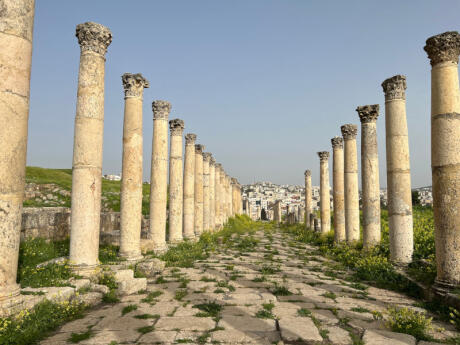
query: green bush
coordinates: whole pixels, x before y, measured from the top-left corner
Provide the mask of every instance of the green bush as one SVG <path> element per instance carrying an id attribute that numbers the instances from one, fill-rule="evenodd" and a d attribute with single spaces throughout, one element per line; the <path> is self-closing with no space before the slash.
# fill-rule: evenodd
<path id="1" fill-rule="evenodd" d="M 422 313 L 406 308 L 388 308 L 389 316 L 387 324 L 392 331 L 396 332 L 409 334 L 415 337 L 419 340 L 428 340 L 430 339 L 427 333 L 432 327 L 431 322 L 433 318 L 428 318 Z"/>

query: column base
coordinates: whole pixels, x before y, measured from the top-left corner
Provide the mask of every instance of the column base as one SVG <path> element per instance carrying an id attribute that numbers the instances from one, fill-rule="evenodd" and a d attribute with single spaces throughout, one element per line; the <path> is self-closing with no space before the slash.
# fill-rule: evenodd
<path id="1" fill-rule="evenodd" d="M 175 238 L 177 239 L 172 239 L 168 241 L 168 244 L 172 245 L 176 245 L 182 242 L 183 242 L 184 239 L 182 238 Z"/>
<path id="2" fill-rule="evenodd" d="M 449 282 L 441 280 L 436 279 L 434 284 L 432 288 L 435 294 L 441 296 L 445 296 L 450 293 L 455 289 L 458 287 L 458 286 Z"/>
<path id="3" fill-rule="evenodd" d="M 144 258 L 142 254 L 137 252 L 134 253 L 132 252 L 128 253 L 119 253 L 120 258 L 123 258 L 125 261 L 132 262 L 138 261 L 143 259 Z"/>
<path id="4" fill-rule="evenodd" d="M 85 277 L 87 278 L 92 277 L 100 273 L 101 270 L 99 265 L 88 265 L 83 264 L 79 265 L 71 265 L 70 268 L 73 273 L 79 276 Z"/>
<path id="5" fill-rule="evenodd" d="M 7 301 L 12 299 L 20 294 L 20 286 L 19 284 L 15 284 L 13 285 L 12 285 L 0 288 L 0 302 L 2 305 L 4 301 Z"/>

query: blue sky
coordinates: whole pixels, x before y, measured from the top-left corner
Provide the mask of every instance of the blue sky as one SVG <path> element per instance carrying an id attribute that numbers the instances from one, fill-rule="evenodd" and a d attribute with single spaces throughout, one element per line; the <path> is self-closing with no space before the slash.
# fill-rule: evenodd
<path id="1" fill-rule="evenodd" d="M 303 184 L 303 170 L 312 169 L 313 184 L 319 184 L 319 161 L 316 151 L 331 150 L 330 138 L 340 134 L 340 124 L 360 122 L 355 110 L 358 105 L 379 103 L 382 111 L 377 124 L 380 165 L 380 183 L 386 185 L 384 115 L 384 96 L 380 85 L 383 80 L 396 74 L 405 74 L 407 78 L 407 105 L 413 187 L 431 185 L 430 157 L 430 65 L 423 48 L 426 39 L 434 34 L 459 29 L 460 1 L 384 1 L 230 0 L 134 1 L 108 0 L 84 0 L 74 1 L 40 0 L 36 2 L 27 165 L 69 169 L 72 164 L 73 126 L 74 122 L 79 58 L 79 47 L 75 36 L 75 25 L 87 21 L 94 21 L 110 27 L 114 39 L 107 52 L 103 173 L 119 173 L 121 168 L 123 110 L 123 91 L 120 77 L 124 72 L 141 73 L 151 82 L 144 95 L 144 179 L 150 175 L 152 122 L 151 100 L 162 99 L 172 102 L 171 117 L 185 120 L 185 133 L 196 133 L 199 141 L 223 164 L 228 173 L 245 183 L 263 179 L 278 183 Z"/>

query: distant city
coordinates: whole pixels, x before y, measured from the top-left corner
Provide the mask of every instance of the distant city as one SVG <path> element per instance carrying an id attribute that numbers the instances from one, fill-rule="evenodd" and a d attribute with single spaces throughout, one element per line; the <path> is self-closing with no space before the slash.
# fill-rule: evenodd
<path id="1" fill-rule="evenodd" d="M 243 199 L 249 200 L 250 210 L 250 217 L 255 220 L 260 219 L 263 209 L 268 220 L 273 220 L 273 206 L 277 200 L 281 200 L 282 215 L 292 212 L 298 213 L 300 209 L 305 207 L 305 190 L 304 186 L 296 185 L 279 185 L 269 182 L 256 182 L 242 187 Z M 423 206 L 432 206 L 432 195 L 431 186 L 414 189 L 412 190 L 418 192 L 419 203 Z M 319 186 L 312 186 L 312 205 L 313 211 L 319 210 L 320 202 Z M 387 189 L 381 189 L 380 194 L 382 204 L 387 206 Z M 331 204 L 333 208 L 332 188 L 330 194 Z"/>

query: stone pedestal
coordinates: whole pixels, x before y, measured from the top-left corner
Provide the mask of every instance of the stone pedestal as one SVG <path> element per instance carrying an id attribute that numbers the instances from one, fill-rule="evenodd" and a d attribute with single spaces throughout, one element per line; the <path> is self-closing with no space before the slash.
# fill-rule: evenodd
<path id="1" fill-rule="evenodd" d="M 186 144 L 185 145 L 184 170 L 183 203 L 183 238 L 192 239 L 195 237 L 194 230 L 194 206 L 195 174 L 195 147 L 196 135 L 191 133 L 185 135 Z"/>
<path id="2" fill-rule="evenodd" d="M 320 205 L 321 227 L 321 233 L 326 233 L 330 231 L 330 196 L 329 173 L 329 165 L 328 167 L 329 152 L 325 151 L 317 152 L 320 159 Z"/>
<path id="3" fill-rule="evenodd" d="M 313 224 L 311 223 L 310 216 L 312 213 L 312 193 L 311 176 L 311 172 L 310 170 L 306 170 L 304 174 L 305 178 L 305 205 L 306 223 L 305 225 L 306 229 L 312 228 Z"/>
<path id="4" fill-rule="evenodd" d="M 170 128 L 170 142 L 169 177 L 169 241 L 172 243 L 180 243 L 183 239 L 182 231 L 183 227 L 183 163 L 182 159 L 183 153 L 183 139 L 184 121 L 179 119 L 174 119 L 169 122 Z"/>
<path id="5" fill-rule="evenodd" d="M 206 231 L 210 230 L 210 170 L 209 163 L 210 165 L 211 154 L 206 152 L 207 153 L 203 153 L 203 230 Z"/>
<path id="6" fill-rule="evenodd" d="M 413 245 L 413 229 L 411 184 L 409 150 L 408 132 L 406 116 L 405 94 L 406 84 L 406 77 L 401 75 L 397 75 L 384 81 L 382 85 L 385 95 L 385 117 L 386 139 L 387 183 L 388 214 L 390 245 L 390 260 L 397 264 L 407 264 L 412 261 Z"/>
<path id="7" fill-rule="evenodd" d="M 101 197 L 102 159 L 104 112 L 104 93 L 105 53 L 112 40 L 112 35 L 109 29 L 97 23 L 89 22 L 77 25 L 76 34 L 81 49 L 77 96 L 77 102 L 74 132 L 73 170 L 72 175 L 70 255 L 69 261 L 77 274 L 85 276 L 94 274 L 98 261 Z"/>
<path id="8" fill-rule="evenodd" d="M 353 124 L 346 124 L 341 127 L 341 131 L 344 141 L 344 190 L 345 212 L 345 221 L 346 241 L 351 242 L 358 241 L 360 238 L 360 221 L 359 198 L 358 173 L 357 148 L 356 140 L 357 132 L 357 126 Z"/>
<path id="9" fill-rule="evenodd" d="M 221 164 L 217 163 L 216 165 L 215 163 L 215 224 L 216 228 L 221 228 L 222 224 L 222 215 L 221 210 L 222 196 L 221 175 Z"/>
<path id="10" fill-rule="evenodd" d="M 195 213 L 194 217 L 195 221 L 194 226 L 195 236 L 199 237 L 203 231 L 203 204 L 204 200 L 203 189 L 203 154 L 204 146 L 196 143 L 195 148 Z"/>
<path id="11" fill-rule="evenodd" d="M 343 140 L 341 137 L 333 137 L 331 141 L 333 149 L 333 191 L 334 233 L 335 242 L 338 243 L 346 240 L 345 220 L 344 189 L 344 163 Z"/>
<path id="12" fill-rule="evenodd" d="M 209 204 L 210 212 L 209 230 L 214 232 L 216 223 L 215 214 L 215 207 L 216 209 L 215 202 L 215 158 L 211 157 L 209 165 L 209 195 L 210 205 Z"/>
<path id="13" fill-rule="evenodd" d="M 431 147 L 433 200 L 437 271 L 436 286 L 438 290 L 454 288 L 460 285 L 460 136 L 460 105 L 458 71 L 458 60 L 460 52 L 460 36 L 458 32 L 448 32 L 428 38 L 425 48 L 432 66 L 431 77 Z"/>
<path id="14" fill-rule="evenodd" d="M 362 180 L 363 227 L 363 247 L 369 248 L 379 243 L 381 238 L 380 219 L 380 195 L 379 172 L 377 141 L 377 134 L 376 123 L 379 112 L 379 104 L 373 105 L 360 106 L 356 110 L 358 113 L 361 123 L 361 158 Z"/>
<path id="15" fill-rule="evenodd" d="M 143 135 L 142 130 L 143 116 L 142 112 L 143 98 L 143 89 L 149 87 L 149 82 L 140 74 L 125 73 L 122 77 L 122 81 L 125 95 L 124 124 L 123 129 L 123 145 L 122 168 L 120 217 L 120 256 L 128 260 L 136 260 L 142 258 L 140 242 L 142 215 L 142 204 L 143 164 Z"/>
<path id="16" fill-rule="evenodd" d="M 171 107 L 170 102 L 159 100 L 152 103 L 153 115 L 153 133 L 152 148 L 150 198 L 150 225 L 148 237 L 150 244 L 150 248 L 156 252 L 162 252 L 166 250 L 166 223 L 167 201 L 168 139 L 168 119 Z"/>
<path id="17" fill-rule="evenodd" d="M 0 207 L 2 211 L 0 215 L 0 300 L 10 299 L 8 303 L 19 294 L 19 286 L 16 282 L 17 273 L 24 189 L 28 126 L 32 45 L 32 40 L 34 17 L 34 0 L 3 0 L 1 4 L 0 21 L 0 44 L 2 48 L 0 54 L 0 96 L 1 100 L 0 115 L 1 124 L 0 131 L 1 144 L 0 149 Z"/>

